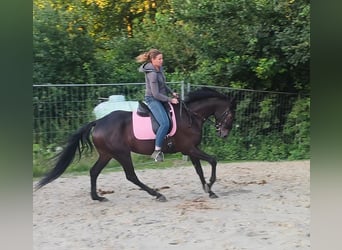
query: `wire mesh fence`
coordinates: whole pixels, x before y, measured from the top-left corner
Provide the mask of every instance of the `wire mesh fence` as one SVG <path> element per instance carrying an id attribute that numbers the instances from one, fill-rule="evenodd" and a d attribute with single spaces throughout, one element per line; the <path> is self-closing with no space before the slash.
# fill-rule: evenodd
<path id="1" fill-rule="evenodd" d="M 33 143 L 38 144 L 44 147 L 51 145 L 61 145 L 70 134 L 76 130 L 83 124 L 95 119 L 94 108 L 100 103 L 107 100 L 112 95 L 123 95 L 127 101 L 132 100 L 136 101 L 143 100 L 145 92 L 144 83 L 122 83 L 118 84 L 69 84 L 33 85 Z M 181 90 L 182 82 L 172 82 L 168 84 L 176 90 Z"/>
<path id="2" fill-rule="evenodd" d="M 184 98 L 187 92 L 203 87 L 210 87 L 227 94 L 233 96 L 237 99 L 237 105 L 236 116 L 233 131 L 226 142 L 216 136 L 214 127 L 208 124 L 204 125 L 202 145 L 208 153 L 216 155 L 219 159 L 232 160 L 272 159 L 272 153 L 259 157 L 262 150 L 270 151 L 291 145 L 298 135 L 294 127 L 289 128 L 289 126 L 296 126 L 296 116 L 294 124 L 288 124 L 289 116 L 298 101 L 309 97 L 291 93 L 285 93 L 261 91 L 189 84 L 181 82 L 168 82 L 170 87 Z M 95 119 L 94 108 L 100 103 L 107 100 L 112 95 L 124 95 L 127 101 L 136 101 L 143 100 L 145 92 L 144 83 L 121 83 L 119 84 L 50 84 L 33 86 L 33 139 L 34 159 L 45 153 L 54 151 L 63 146 L 68 136 L 84 124 Z M 287 152 L 274 158 L 281 159 L 289 156 L 289 148 Z M 305 111 L 307 121 L 309 125 L 309 106 Z M 308 133 L 299 135 L 303 137 L 309 137 Z M 300 138 L 307 142 L 310 138 Z"/>

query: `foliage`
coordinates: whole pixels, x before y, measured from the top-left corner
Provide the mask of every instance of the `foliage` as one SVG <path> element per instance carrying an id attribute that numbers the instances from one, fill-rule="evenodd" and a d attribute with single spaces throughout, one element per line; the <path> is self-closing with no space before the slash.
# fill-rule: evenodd
<path id="1" fill-rule="evenodd" d="M 204 0 L 190 1 L 174 0 L 169 2 L 164 0 L 148 1 L 141 0 L 129 1 L 90 0 L 78 1 L 58 1 L 49 5 L 49 0 L 34 0 L 34 82 L 69 83 L 84 82 L 131 82 L 140 77 L 135 72 L 134 58 L 141 52 L 155 46 L 164 52 L 167 72 L 171 80 L 185 80 L 203 84 L 229 86 L 235 86 L 238 82 L 246 88 L 285 91 L 309 91 L 310 35 L 310 8 L 309 1 L 272 1 Z"/>
<path id="2" fill-rule="evenodd" d="M 222 85 L 235 81 L 243 81 L 247 83 L 248 88 L 256 89 L 285 91 L 302 90 L 308 90 L 309 74 L 309 9 L 309 3 L 305 1 L 243 1 L 237 0 L 229 1 L 208 0 L 190 1 L 174 0 L 179 15 L 189 26 L 193 27 L 193 37 L 191 46 L 195 48 L 198 61 L 198 67 L 192 74 L 195 81 L 203 79 L 203 83 Z"/>
<path id="3" fill-rule="evenodd" d="M 296 101 L 292 108 L 292 110 L 287 117 L 287 121 L 285 125 L 284 132 L 289 138 L 289 141 L 292 141 L 290 149 L 290 159 L 305 158 L 309 158 L 310 146 L 310 98 L 301 98 Z"/>
<path id="4" fill-rule="evenodd" d="M 233 0 L 229 1 L 207 0 L 178 0 L 168 1 L 122 0 L 118 1 L 102 0 L 64 1 L 34 0 L 34 82 L 71 83 L 133 82 L 140 78 L 135 71 L 136 67 L 134 59 L 139 53 L 153 47 L 161 49 L 165 55 L 165 66 L 170 80 L 184 80 L 202 84 L 225 86 L 236 86 L 237 83 L 245 88 L 294 92 L 299 91 L 309 92 L 310 34 L 310 8 L 309 1 L 296 1 L 288 0 L 278 1 L 264 0 L 247 1 Z"/>
<path id="5" fill-rule="evenodd" d="M 87 22 L 82 16 L 82 12 L 75 12 L 68 9 L 59 9 L 48 5 L 44 7 L 40 7 L 35 6 L 34 10 L 33 29 L 33 55 L 34 59 L 33 70 L 33 81 L 36 83 L 95 83 L 97 70 L 97 65 L 95 59 L 95 43 L 87 31 Z"/>

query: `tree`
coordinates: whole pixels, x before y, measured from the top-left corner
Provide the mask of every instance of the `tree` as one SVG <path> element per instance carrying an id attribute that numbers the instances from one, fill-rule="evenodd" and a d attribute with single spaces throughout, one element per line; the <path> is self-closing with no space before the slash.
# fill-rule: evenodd
<path id="1" fill-rule="evenodd" d="M 130 37 L 130 38 L 134 36 L 134 29 L 133 27 L 135 22 L 142 22 L 146 17 L 150 20 L 154 20 L 157 11 L 162 11 L 170 8 L 168 0 L 83 0 L 89 10 L 93 15 L 96 25 L 95 31 L 110 40 L 110 38 L 119 36 Z"/>
<path id="2" fill-rule="evenodd" d="M 33 31 L 33 58 L 34 62 L 33 69 L 33 83 L 92 83 L 96 82 L 96 75 L 97 65 L 95 59 L 95 44 L 88 32 L 88 24 L 84 17 L 80 11 L 74 11 L 74 7 L 69 6 L 62 8 L 58 5 L 46 2 L 43 6 L 40 1 L 34 1 Z"/>
<path id="3" fill-rule="evenodd" d="M 192 30 L 191 46 L 195 52 L 198 67 L 192 71 L 192 80 L 201 83 L 267 90 L 290 91 L 309 91 L 309 47 L 309 29 L 310 25 L 309 14 L 310 9 L 308 1 L 295 1 L 291 0 L 281 1 L 260 0 L 248 1 L 233 0 L 229 1 L 209 0 L 188 1 L 174 0 L 173 5 L 177 18 L 182 19 Z"/>
<path id="4" fill-rule="evenodd" d="M 228 1 L 212 0 L 156 0 L 152 1 L 142 0 L 54 0 L 35 0 L 34 29 L 34 82 L 93 82 L 134 81 L 138 79 L 134 57 L 154 46 L 165 53 L 165 68 L 169 80 L 186 80 L 194 83 L 242 88 L 296 92 L 306 92 L 310 91 L 309 80 L 310 48 L 310 1 L 284 0 L 280 1 L 266 0 L 232 0 Z"/>

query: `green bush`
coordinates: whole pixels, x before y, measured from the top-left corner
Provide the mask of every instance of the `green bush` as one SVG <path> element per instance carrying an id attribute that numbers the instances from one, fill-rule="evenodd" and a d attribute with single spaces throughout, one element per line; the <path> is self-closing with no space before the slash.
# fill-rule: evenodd
<path id="1" fill-rule="evenodd" d="M 288 137 L 292 142 L 290 146 L 290 152 L 289 159 L 293 160 L 296 159 L 306 159 L 310 157 L 310 100 L 309 96 L 304 98 L 301 98 L 297 100 L 293 106 L 291 111 L 288 116 L 284 129 L 284 134 L 288 136 Z"/>

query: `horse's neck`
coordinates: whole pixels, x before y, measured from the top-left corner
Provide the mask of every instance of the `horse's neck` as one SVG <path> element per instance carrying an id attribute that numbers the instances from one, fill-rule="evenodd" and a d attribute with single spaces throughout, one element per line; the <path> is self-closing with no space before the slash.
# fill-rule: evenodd
<path id="1" fill-rule="evenodd" d="M 218 105 L 217 102 L 214 101 L 209 99 L 210 100 L 201 101 L 197 101 L 189 105 L 189 109 L 193 112 L 204 118 L 207 118 L 214 114 Z"/>

